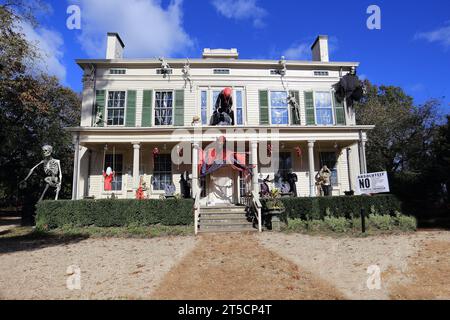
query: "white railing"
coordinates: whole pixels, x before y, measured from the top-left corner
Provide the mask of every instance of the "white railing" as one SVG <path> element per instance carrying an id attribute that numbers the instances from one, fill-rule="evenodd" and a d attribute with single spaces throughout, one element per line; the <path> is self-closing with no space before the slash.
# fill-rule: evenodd
<path id="1" fill-rule="evenodd" d="M 198 231 L 198 224 L 200 212 L 200 196 L 201 192 L 199 189 L 195 195 L 194 200 L 194 204 L 193 208 L 194 212 L 194 221 L 195 235 L 197 235 Z"/>
<path id="2" fill-rule="evenodd" d="M 258 231 L 261 232 L 262 232 L 262 207 L 261 203 L 259 199 L 259 195 L 254 191 L 252 191 L 251 196 L 251 200 L 252 206 L 255 211 L 255 214 L 258 221 Z"/>

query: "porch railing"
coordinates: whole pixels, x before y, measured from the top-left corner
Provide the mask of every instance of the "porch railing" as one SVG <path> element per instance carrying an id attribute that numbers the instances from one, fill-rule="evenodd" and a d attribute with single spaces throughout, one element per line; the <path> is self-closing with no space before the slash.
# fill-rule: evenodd
<path id="1" fill-rule="evenodd" d="M 200 190 L 195 194 L 194 201 L 193 209 L 194 213 L 194 223 L 195 235 L 199 234 L 198 233 L 198 226 L 200 211 L 200 198 L 201 190 Z"/>
<path id="2" fill-rule="evenodd" d="M 261 203 L 259 199 L 259 195 L 254 191 L 252 191 L 251 194 L 251 206 L 254 211 L 256 218 L 258 221 L 258 231 L 261 232 L 262 232 L 262 207 Z"/>

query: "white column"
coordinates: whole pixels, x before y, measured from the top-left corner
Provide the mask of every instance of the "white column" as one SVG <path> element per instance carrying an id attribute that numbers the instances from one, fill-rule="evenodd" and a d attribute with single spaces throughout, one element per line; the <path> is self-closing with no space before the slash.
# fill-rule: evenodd
<path id="1" fill-rule="evenodd" d="M 315 141 L 310 140 L 312 141 L 308 141 L 308 152 L 309 172 L 309 178 L 310 192 L 310 196 L 312 197 L 316 196 L 315 191 L 315 179 L 314 160 L 314 145 Z"/>
<path id="2" fill-rule="evenodd" d="M 75 151 L 74 156 L 73 180 L 72 187 L 72 200 L 77 200 L 78 198 L 78 188 L 80 161 L 80 155 L 79 157 L 80 151 L 80 140 L 79 133 L 77 133 L 73 135 L 73 142 Z"/>
<path id="3" fill-rule="evenodd" d="M 192 197 L 196 198 L 195 197 L 196 195 L 200 190 L 199 183 L 198 164 L 199 160 L 198 157 L 199 147 L 199 143 L 195 141 L 192 145 Z"/>
<path id="4" fill-rule="evenodd" d="M 137 190 L 137 189 L 139 185 L 139 181 L 140 175 L 139 177 L 140 167 L 140 143 L 138 142 L 132 142 L 133 148 L 133 190 Z"/>
<path id="5" fill-rule="evenodd" d="M 250 142 L 251 146 L 251 152 L 250 157 L 251 155 L 250 163 L 252 166 L 252 191 L 253 191 L 257 194 L 259 194 L 258 170 L 258 142 L 256 141 L 252 141 Z"/>
<path id="6" fill-rule="evenodd" d="M 368 140 L 362 140 L 361 145 L 361 152 L 362 160 L 361 158 L 362 164 L 362 169 L 361 167 L 362 173 L 367 173 L 367 169 L 366 154 L 365 148 L 366 142 Z"/>

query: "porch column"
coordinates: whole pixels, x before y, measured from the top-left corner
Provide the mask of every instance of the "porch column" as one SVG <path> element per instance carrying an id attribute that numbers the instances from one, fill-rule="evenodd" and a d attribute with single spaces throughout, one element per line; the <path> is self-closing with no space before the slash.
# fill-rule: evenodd
<path id="1" fill-rule="evenodd" d="M 140 143 L 138 142 L 132 142 L 133 148 L 133 190 L 137 190 L 139 184 L 140 160 Z"/>
<path id="2" fill-rule="evenodd" d="M 79 166 L 80 161 L 79 157 L 80 149 L 80 140 L 79 133 L 77 133 L 73 135 L 73 142 L 75 151 L 74 156 L 74 165 L 73 174 L 72 195 L 72 200 L 77 200 L 78 198 L 78 188 L 79 172 L 80 164 Z"/>
<path id="3" fill-rule="evenodd" d="M 258 142 L 256 141 L 252 141 L 250 142 L 251 146 L 251 157 L 250 161 L 252 166 L 252 191 L 253 191 L 257 194 L 259 194 L 258 170 Z"/>
<path id="4" fill-rule="evenodd" d="M 361 130 L 359 133 L 360 140 L 359 141 L 359 149 L 360 169 L 360 173 L 363 174 L 367 173 L 367 165 L 366 158 L 365 145 L 367 141 L 367 140 L 363 138 L 363 134 Z"/>
<path id="5" fill-rule="evenodd" d="M 198 160 L 199 144 L 198 142 L 194 142 L 192 145 L 192 197 L 195 198 L 195 197 L 200 190 L 199 189 L 199 183 L 198 166 L 199 158 Z"/>
<path id="6" fill-rule="evenodd" d="M 309 172 L 309 176 L 310 192 L 310 196 L 312 197 L 316 196 L 315 191 L 315 179 L 314 160 L 314 146 L 315 142 L 314 140 L 310 140 L 309 142 L 308 140 L 308 152 Z"/>

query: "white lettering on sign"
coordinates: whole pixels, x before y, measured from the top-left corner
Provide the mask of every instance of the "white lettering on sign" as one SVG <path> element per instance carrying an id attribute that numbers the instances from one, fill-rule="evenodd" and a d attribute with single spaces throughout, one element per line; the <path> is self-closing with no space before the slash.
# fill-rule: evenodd
<path id="1" fill-rule="evenodd" d="M 390 192 L 389 184 L 388 179 L 387 172 L 378 172 L 374 173 L 361 174 L 357 178 L 357 188 L 360 194 L 368 194 L 383 193 Z"/>

